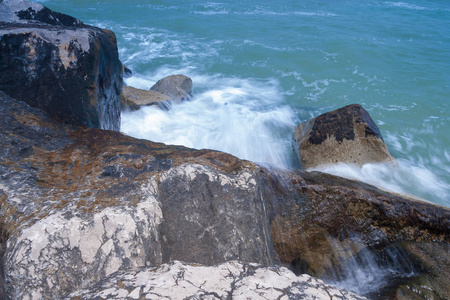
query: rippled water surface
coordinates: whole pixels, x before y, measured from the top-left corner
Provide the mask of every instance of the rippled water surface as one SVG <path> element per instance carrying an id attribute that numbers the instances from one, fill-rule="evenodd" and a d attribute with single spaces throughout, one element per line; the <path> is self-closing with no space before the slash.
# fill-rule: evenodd
<path id="1" fill-rule="evenodd" d="M 194 80 L 194 100 L 171 107 L 167 113 L 150 107 L 122 115 L 122 131 L 130 135 L 166 143 L 222 150 L 242 158 L 286 168 L 298 168 L 292 146 L 292 135 L 296 125 L 314 116 L 353 103 L 360 103 L 370 114 L 380 129 L 391 154 L 399 160 L 398 166 L 368 164 L 361 168 L 342 164 L 319 168 L 323 171 L 368 182 L 396 192 L 411 194 L 442 205 L 450 206 L 450 49 L 450 1 L 391 1 L 340 0 L 334 1 L 216 1 L 96 1 L 47 0 L 41 2 L 52 9 L 73 15 L 88 23 L 113 30 L 117 34 L 120 58 L 135 74 L 125 82 L 130 86 L 147 89 L 164 76 L 182 73 Z"/>

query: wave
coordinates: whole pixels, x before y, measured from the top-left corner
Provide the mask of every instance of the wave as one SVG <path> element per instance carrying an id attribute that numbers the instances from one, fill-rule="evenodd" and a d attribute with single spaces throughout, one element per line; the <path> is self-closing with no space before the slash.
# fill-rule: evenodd
<path id="1" fill-rule="evenodd" d="M 279 12 L 267 10 L 254 10 L 250 11 L 242 12 L 237 12 L 236 14 L 248 15 L 252 15 L 273 16 L 302 16 L 321 17 L 337 17 L 338 15 L 334 13 L 326 12 L 307 12 L 303 11 L 283 12 Z"/>
<path id="2" fill-rule="evenodd" d="M 435 175 L 432 171 L 423 166 L 414 166 L 410 161 L 402 159 L 397 159 L 398 164 L 389 163 L 365 164 L 361 167 L 354 165 L 341 163 L 334 165 L 321 166 L 310 170 L 323 172 L 350 179 L 357 180 L 373 185 L 388 191 L 406 195 L 425 200 L 445 206 L 450 206 L 449 195 L 450 197 L 450 189 L 446 183 Z"/>
<path id="3" fill-rule="evenodd" d="M 242 159 L 275 165 L 279 167 L 292 168 L 296 163 L 291 144 L 291 135 L 296 124 L 293 111 L 287 105 L 280 105 L 282 98 L 275 81 L 259 82 L 261 81 L 236 78 L 226 78 L 218 76 L 208 77 L 195 74 L 191 76 L 199 92 L 194 91 L 195 96 L 194 100 L 172 105 L 170 111 L 163 111 L 154 107 L 144 107 L 135 112 L 126 112 L 122 114 L 122 131 L 129 135 L 154 141 L 200 149 L 204 148 L 223 151 L 234 155 Z M 130 78 L 127 82 L 136 86 L 141 86 L 148 83 L 141 78 Z"/>
<path id="4" fill-rule="evenodd" d="M 390 2 L 383 2 L 387 5 L 391 7 L 395 7 L 404 9 L 420 11 L 437 11 L 450 12 L 450 10 L 448 9 L 443 8 L 439 7 L 428 7 L 412 4 L 405 2 L 394 2 L 388 1 Z"/>
<path id="5" fill-rule="evenodd" d="M 390 6 L 403 8 L 407 9 L 418 10 L 429 10 L 428 8 L 412 4 L 411 4 L 404 2 L 386 2 L 386 4 Z"/>

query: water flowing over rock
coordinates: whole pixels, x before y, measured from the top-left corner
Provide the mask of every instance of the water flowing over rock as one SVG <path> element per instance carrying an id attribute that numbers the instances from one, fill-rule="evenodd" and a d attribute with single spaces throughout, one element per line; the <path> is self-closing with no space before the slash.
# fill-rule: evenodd
<path id="1" fill-rule="evenodd" d="M 234 261 L 215 266 L 206 266 L 186 264 L 175 261 L 155 268 L 114 273 L 89 289 L 78 291 L 70 295 L 67 299 L 108 299 L 124 298 L 129 299 L 244 299 L 327 299 L 367 299 L 353 293 L 339 289 L 307 275 L 297 276 L 285 267 L 276 266 L 270 267 L 265 267 L 255 264 L 245 264 Z"/>
<path id="2" fill-rule="evenodd" d="M 172 101 L 176 102 L 180 102 L 188 100 L 192 97 L 192 79 L 184 75 L 171 75 L 157 81 L 156 84 L 151 87 L 150 91 L 155 91 L 170 97 Z"/>
<path id="3" fill-rule="evenodd" d="M 290 264 L 296 273 L 307 273 L 330 281 L 343 281 L 354 275 L 355 268 L 361 268 L 363 272 L 381 272 L 385 274 L 367 274 L 376 278 L 386 276 L 386 285 L 383 290 L 378 290 L 371 296 L 401 299 L 411 299 L 413 293 L 436 299 L 444 299 L 449 297 L 450 259 L 448 254 L 450 249 L 450 209 L 382 191 L 370 185 L 337 177 L 319 172 L 304 172 L 298 173 L 272 172 L 271 176 L 273 180 L 268 191 L 272 195 L 271 220 L 272 235 L 276 249 L 282 263 Z M 410 274 L 399 281 L 398 274 Z M 394 287 L 388 284 L 395 279 Z"/>
<path id="4" fill-rule="evenodd" d="M 44 110 L 52 117 L 64 123 L 114 130 L 120 130 L 120 104 L 119 97 L 122 87 L 122 65 L 118 58 L 116 39 L 113 32 L 86 25 L 72 17 L 52 11 L 39 4 L 21 0 L 3 0 L 0 5 L 0 51 L 2 55 L 0 61 L 0 90 L 17 99 Z"/>
<path id="5" fill-rule="evenodd" d="M 128 109 L 133 110 L 137 110 L 142 106 L 146 106 L 155 105 L 159 107 L 166 108 L 169 106 L 168 101 L 171 101 L 170 97 L 152 90 L 147 91 L 147 90 L 138 89 L 133 87 L 128 86 L 124 86 L 120 98 L 122 110 Z"/>
<path id="6" fill-rule="evenodd" d="M 359 104 L 354 104 L 321 115 L 301 124 L 296 128 L 294 136 L 297 145 L 301 163 L 303 168 L 307 169 L 316 167 L 320 165 L 333 164 L 340 162 L 361 165 L 366 163 L 389 162 L 394 160 L 383 141 L 380 131 L 367 112 Z"/>

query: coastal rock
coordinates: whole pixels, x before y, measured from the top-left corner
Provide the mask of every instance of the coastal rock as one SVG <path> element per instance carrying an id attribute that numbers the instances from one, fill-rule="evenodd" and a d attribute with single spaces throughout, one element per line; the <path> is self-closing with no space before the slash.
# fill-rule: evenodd
<path id="1" fill-rule="evenodd" d="M 119 60 L 115 35 L 111 31 L 85 25 L 80 21 L 72 17 L 52 11 L 39 4 L 21 0 L 5 0 L 0 3 L 0 19 L 5 22 L 0 23 L 0 52 L 2 56 L 0 60 L 0 90 L 13 97 L 45 111 L 53 118 L 63 123 L 114 130 L 120 130 L 120 103 L 119 98 L 122 87 L 122 66 Z"/>
<path id="2" fill-rule="evenodd" d="M 128 109 L 133 110 L 138 110 L 141 106 L 145 106 L 156 105 L 163 108 L 167 108 L 169 104 L 168 105 L 168 101 L 170 101 L 170 97 L 152 90 L 145 90 L 139 89 L 129 86 L 124 86 L 120 98 L 122 110 Z"/>
<path id="3" fill-rule="evenodd" d="M 294 136 L 301 163 L 304 169 L 308 169 L 316 167 L 320 165 L 333 164 L 341 162 L 352 164 L 361 165 L 369 163 L 389 162 L 395 160 L 390 154 L 382 138 L 380 131 L 367 112 L 358 104 L 352 104 L 334 111 L 328 112 L 301 124 L 296 128 Z"/>
<path id="4" fill-rule="evenodd" d="M 81 21 L 71 16 L 52 11 L 38 3 L 32 2 L 25 0 L 3 0 L 0 5 L 0 21 L 7 23 L 20 23 L 24 24 L 35 23 L 43 23 L 51 25 L 72 26 L 79 26 L 84 24 Z"/>
<path id="5" fill-rule="evenodd" d="M 176 261 L 158 267 L 115 273 L 88 289 L 78 291 L 70 295 L 65 299 L 115 299 L 119 298 L 128 299 L 263 299 L 271 300 L 276 299 L 367 299 L 353 293 L 334 287 L 307 275 L 297 276 L 285 267 L 276 266 L 266 267 L 252 263 L 248 264 L 234 261 L 215 266 L 207 266 L 188 264 Z"/>
<path id="6" fill-rule="evenodd" d="M 344 282 L 361 267 L 374 266 L 388 279 L 383 288 L 362 292 L 371 297 L 406 299 L 422 297 L 448 299 L 449 274 L 450 210 L 446 208 L 381 191 L 373 186 L 320 173 L 267 169 L 225 153 L 209 150 L 196 150 L 131 138 L 118 132 L 57 123 L 53 118 L 72 124 L 117 129 L 118 96 L 122 87 L 122 67 L 117 57 L 114 34 L 85 25 L 77 20 L 23 0 L 2 0 L 0 4 L 0 17 L 9 23 L 0 23 L 0 51 L 7 54 L 0 59 L 0 103 L 0 299 L 121 298 L 153 297 L 182 290 L 187 296 L 211 298 L 231 295 L 235 298 L 287 298 L 323 296 L 327 298 L 360 297 L 334 288 L 306 275 L 296 277 L 283 267 L 261 267 L 282 264 L 289 265 L 298 274 L 306 273 L 335 282 Z M 370 137 L 382 140 L 376 127 L 360 106 L 348 106 L 345 111 L 310 121 L 312 145 L 320 145 L 334 138 L 342 143 Z M 192 80 L 184 76 L 178 75 L 157 82 L 155 89 L 172 90 L 171 100 L 182 101 L 191 93 Z M 82 102 L 71 106 L 70 93 L 77 93 Z M 90 114 L 74 117 L 77 123 L 69 118 L 77 109 Z M 26 103 L 46 108 L 48 113 Z M 57 97 L 67 102 L 53 103 Z M 15 94 L 22 102 L 7 94 Z M 210 266 L 193 266 L 199 263 Z"/>
<path id="7" fill-rule="evenodd" d="M 268 170 L 224 153 L 208 150 L 196 150 L 135 139 L 113 131 L 74 128 L 57 124 L 40 110 L 0 93 L 0 214 L 2 263 L 5 287 L 5 299 L 55 299 L 81 289 L 87 289 L 114 273 L 155 266 L 175 260 L 213 265 L 233 260 L 271 265 L 281 262 L 290 265 L 298 273 L 304 272 L 330 280 L 337 279 L 329 274 L 345 274 L 350 267 L 345 262 L 363 258 L 362 253 L 369 253 L 376 262 L 387 268 L 393 266 L 400 272 L 413 271 L 422 279 L 415 286 L 411 280 L 395 285 L 395 291 L 415 293 L 417 285 L 430 289 L 446 298 L 441 286 L 448 286 L 448 261 L 442 257 L 449 245 L 449 210 L 429 203 L 412 201 L 365 184 L 319 173 Z M 411 269 L 401 269 L 388 254 L 393 249 L 402 255 L 400 266 L 411 265 Z"/>
<path id="8" fill-rule="evenodd" d="M 306 273 L 333 282 L 346 280 L 359 270 L 365 272 L 380 271 L 385 274 L 375 273 L 374 278 L 386 276 L 386 282 L 396 282 L 391 286 L 386 286 L 383 290 L 370 291 L 376 294 L 371 296 L 401 299 L 410 299 L 412 294 L 425 294 L 432 290 L 436 299 L 447 299 L 450 292 L 443 287 L 450 285 L 450 265 L 448 254 L 450 243 L 450 210 L 444 207 L 386 192 L 369 185 L 318 172 L 276 173 L 272 171 L 270 175 L 273 181 L 269 186 L 267 193 L 271 194 L 271 227 L 274 244 L 282 263 L 290 265 L 297 274 Z M 410 274 L 399 279 L 398 274 Z M 409 296 L 400 297 L 405 290 Z"/>
<path id="9" fill-rule="evenodd" d="M 362 261 L 368 256 L 386 269 L 393 268 L 399 274 L 416 274 L 390 286 L 389 293 L 409 296 L 431 290 L 441 298 L 447 297 L 445 288 L 449 283 L 448 254 L 450 218 L 449 209 L 428 203 L 415 201 L 379 190 L 373 186 L 320 173 L 278 171 L 265 169 L 227 154 L 209 150 L 196 150 L 135 139 L 113 131 L 74 128 L 57 124 L 40 110 L 0 93 L 0 222 L 2 261 L 5 289 L 0 298 L 13 299 L 50 299 L 59 298 L 81 289 L 89 289 L 116 273 L 156 266 L 176 260 L 213 265 L 233 260 L 270 265 L 282 263 L 289 265 L 298 273 L 307 273 L 330 280 L 345 279 L 346 272 L 352 268 L 348 261 Z"/>
<path id="10" fill-rule="evenodd" d="M 233 260 L 271 265 L 279 261 L 271 240 L 267 200 L 260 197 L 258 168 L 253 164 L 220 152 L 171 146 L 135 139 L 116 132 L 93 129 L 77 129 L 57 124 L 40 111 L 0 93 L 0 118 L 2 127 L 0 131 L 0 220 L 2 240 L 5 293 L 7 299 L 55 299 L 81 288 L 85 288 L 116 271 L 155 265 L 176 260 L 210 265 Z"/>
<path id="11" fill-rule="evenodd" d="M 157 81 L 157 83 L 151 87 L 150 91 L 155 91 L 165 95 L 169 96 L 172 101 L 180 103 L 180 102 L 188 100 L 192 97 L 192 79 L 184 75 L 171 75 Z"/>

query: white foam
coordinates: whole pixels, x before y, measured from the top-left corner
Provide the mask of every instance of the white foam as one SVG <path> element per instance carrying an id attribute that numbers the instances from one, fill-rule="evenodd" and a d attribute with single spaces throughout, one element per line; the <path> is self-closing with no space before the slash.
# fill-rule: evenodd
<path id="1" fill-rule="evenodd" d="M 225 15 L 229 14 L 229 12 L 225 10 L 220 10 L 216 11 L 194 11 L 193 14 L 208 15 Z"/>
<path id="2" fill-rule="evenodd" d="M 129 78 L 124 78 L 124 82 L 128 85 L 137 88 L 147 90 L 151 88 L 151 87 L 157 82 L 153 80 L 148 78 L 138 76 L 134 76 Z"/>
<path id="3" fill-rule="evenodd" d="M 331 84 L 345 83 L 347 80 L 342 78 L 338 79 L 329 78 L 321 79 L 317 79 L 312 81 L 306 80 L 304 75 L 295 71 L 290 72 L 283 72 L 282 75 L 284 77 L 288 77 L 292 76 L 304 86 L 309 92 L 304 96 L 309 100 L 316 102 L 318 101 L 320 96 L 324 94 L 329 88 Z"/>
<path id="4" fill-rule="evenodd" d="M 252 15 L 273 16 L 297 16 L 318 17 L 335 17 L 339 15 L 333 13 L 327 12 L 310 12 L 302 11 L 282 12 L 278 12 L 269 10 L 261 9 L 256 9 L 258 10 L 253 10 L 242 12 L 237 13 L 235 14 Z"/>
<path id="5" fill-rule="evenodd" d="M 417 10 L 430 10 L 430 9 L 425 7 L 412 4 L 411 4 L 404 2 L 385 2 L 390 6 L 397 7 L 406 9 Z"/>
<path id="6" fill-rule="evenodd" d="M 180 145 L 200 149 L 206 148 L 228 152 L 241 158 L 253 161 L 273 164 L 280 167 L 291 168 L 295 163 L 291 142 L 291 135 L 296 123 L 293 112 L 288 106 L 282 105 L 282 97 L 278 91 L 276 82 L 261 82 L 236 78 L 205 77 L 198 75 L 192 75 L 193 80 L 199 87 L 193 101 L 173 105 L 170 111 L 162 111 L 154 107 L 144 107 L 135 112 L 123 112 L 122 117 L 122 131 L 132 136 L 175 145 Z M 139 78 L 126 79 L 129 84 L 141 83 Z M 150 81 L 143 80 L 143 85 Z"/>
<path id="7" fill-rule="evenodd" d="M 450 202 L 448 199 L 450 195 L 450 187 L 427 168 L 413 165 L 409 162 L 402 159 L 398 159 L 398 164 L 387 163 L 371 164 L 365 164 L 361 167 L 354 165 L 342 163 L 331 165 L 326 165 L 311 169 L 351 179 L 362 181 L 376 186 L 389 191 L 407 195 L 413 195 L 422 199 L 442 205 L 446 206 L 450 206 Z"/>

